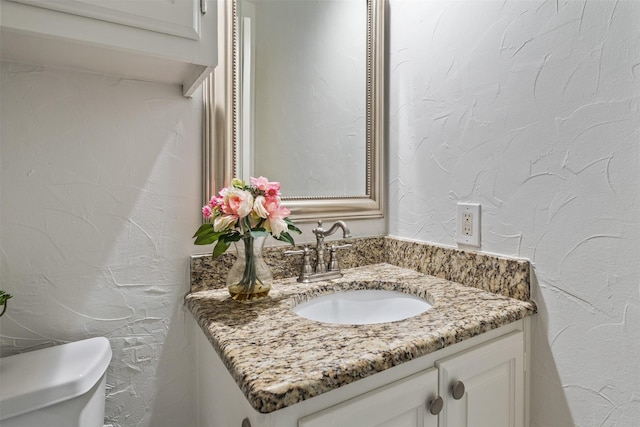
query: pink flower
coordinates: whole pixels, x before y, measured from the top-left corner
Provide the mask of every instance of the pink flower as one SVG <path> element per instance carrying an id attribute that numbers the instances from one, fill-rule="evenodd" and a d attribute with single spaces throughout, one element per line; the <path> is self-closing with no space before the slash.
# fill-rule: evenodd
<path id="1" fill-rule="evenodd" d="M 270 217 L 281 218 L 285 218 L 290 214 L 290 210 L 280 204 L 280 199 L 276 197 L 277 198 L 270 198 L 265 200 L 264 206 L 268 213 Z"/>
<path id="2" fill-rule="evenodd" d="M 212 196 L 209 202 L 209 206 L 212 208 L 215 208 L 223 204 L 224 203 L 224 199 L 221 197 Z"/>
<path id="3" fill-rule="evenodd" d="M 257 178 L 252 177 L 250 178 L 252 186 L 253 186 L 259 189 L 259 190 L 266 191 L 270 183 L 266 177 L 260 176 L 261 177 Z"/>
<path id="4" fill-rule="evenodd" d="M 212 217 L 213 211 L 210 205 L 205 205 L 202 207 L 202 211 L 203 217 L 208 219 Z"/>
<path id="5" fill-rule="evenodd" d="M 224 214 L 237 216 L 239 218 L 244 218 L 250 213 L 253 207 L 253 197 L 249 192 L 234 188 L 229 188 L 224 193 L 224 201 L 220 208 Z"/>
<path id="6" fill-rule="evenodd" d="M 276 197 L 280 197 L 280 183 L 278 182 L 269 182 L 269 183 L 266 190 L 265 191 L 267 197 L 272 198 Z"/>
<path id="7" fill-rule="evenodd" d="M 280 197 L 280 182 L 271 182 L 265 177 L 262 176 L 258 178 L 251 177 L 251 182 L 253 187 L 257 188 L 259 190 L 264 191 L 267 197 Z"/>
<path id="8" fill-rule="evenodd" d="M 277 198 L 271 198 L 266 200 L 264 206 L 269 215 L 266 226 L 277 239 L 281 233 L 287 231 L 288 225 L 284 219 L 290 215 L 290 210 L 280 204 L 280 199 L 276 197 Z"/>

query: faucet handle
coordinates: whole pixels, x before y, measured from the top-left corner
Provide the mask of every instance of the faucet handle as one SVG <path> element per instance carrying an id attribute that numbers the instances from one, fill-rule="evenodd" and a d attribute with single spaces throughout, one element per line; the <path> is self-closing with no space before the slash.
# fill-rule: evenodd
<path id="1" fill-rule="evenodd" d="M 293 250 L 285 251 L 284 255 L 288 256 L 290 255 L 303 254 L 303 262 L 300 274 L 298 280 L 299 282 L 303 282 L 307 281 L 309 277 L 313 272 L 310 260 L 310 248 L 306 245 L 300 250 Z"/>
<path id="2" fill-rule="evenodd" d="M 330 258 L 328 267 L 328 271 L 340 271 L 340 268 L 338 259 L 336 254 L 337 250 L 344 249 L 352 247 L 352 244 L 346 244 L 342 245 L 331 245 L 330 248 Z"/>
<path id="3" fill-rule="evenodd" d="M 342 245 L 331 245 L 330 247 L 330 251 L 334 251 L 342 249 L 349 248 L 353 246 L 353 244 L 344 244 Z"/>
<path id="4" fill-rule="evenodd" d="M 300 254 L 304 254 L 308 252 L 309 251 L 309 247 L 306 245 L 302 248 L 304 249 L 296 250 L 288 250 L 284 252 L 284 255 L 287 256 Z"/>
<path id="5" fill-rule="evenodd" d="M 323 227 L 323 222 L 322 220 L 318 220 L 317 223 L 317 227 L 311 230 L 316 235 L 317 239 L 319 237 L 324 237 L 324 232 L 326 231 Z"/>

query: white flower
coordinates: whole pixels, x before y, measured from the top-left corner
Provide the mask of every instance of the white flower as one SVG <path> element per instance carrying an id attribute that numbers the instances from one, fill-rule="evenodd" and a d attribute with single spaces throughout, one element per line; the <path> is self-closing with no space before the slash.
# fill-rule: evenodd
<path id="1" fill-rule="evenodd" d="M 269 212 L 267 210 L 264 205 L 265 201 L 266 200 L 264 196 L 259 196 L 255 198 L 255 199 L 253 207 L 253 210 L 256 215 L 261 218 L 266 218 L 269 216 Z"/>
<path id="2" fill-rule="evenodd" d="M 214 219 L 213 227 L 215 232 L 224 231 L 231 228 L 237 223 L 238 217 L 234 215 L 221 215 Z"/>
<path id="3" fill-rule="evenodd" d="M 287 231 L 288 226 L 285 220 L 281 218 L 273 217 L 268 220 L 272 235 L 277 238 L 279 238 L 281 233 Z"/>

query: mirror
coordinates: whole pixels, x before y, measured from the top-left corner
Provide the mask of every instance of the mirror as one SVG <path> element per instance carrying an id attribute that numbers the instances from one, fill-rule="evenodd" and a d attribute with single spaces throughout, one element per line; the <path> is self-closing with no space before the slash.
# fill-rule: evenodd
<path id="1" fill-rule="evenodd" d="M 222 5 L 220 25 L 226 33 L 224 64 L 219 63 L 213 80 L 205 84 L 205 174 L 204 197 L 207 201 L 213 191 L 229 182 L 232 177 L 266 176 L 282 183 L 285 203 L 296 220 L 327 218 L 366 218 L 381 217 L 383 213 L 382 186 L 384 0 L 229 0 Z"/>

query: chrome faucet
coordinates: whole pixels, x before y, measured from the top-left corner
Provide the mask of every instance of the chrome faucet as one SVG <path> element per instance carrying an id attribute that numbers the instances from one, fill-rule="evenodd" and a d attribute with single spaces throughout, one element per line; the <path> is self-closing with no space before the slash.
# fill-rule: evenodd
<path id="1" fill-rule="evenodd" d="M 339 245 L 331 245 L 330 250 L 330 258 L 328 265 L 324 260 L 325 245 L 324 238 L 333 234 L 340 228 L 343 232 L 343 238 L 350 238 L 351 234 L 349 229 L 344 221 L 336 221 L 327 231 L 323 227 L 320 219 L 317 227 L 312 230 L 316 237 L 316 264 L 313 269 L 310 263 L 309 248 L 305 246 L 303 250 L 293 251 L 286 251 L 285 255 L 304 254 L 302 269 L 298 279 L 299 282 L 307 283 L 334 278 L 342 277 L 336 253 L 340 249 L 351 247 L 351 244 Z"/>
<path id="2" fill-rule="evenodd" d="M 318 220 L 318 226 L 311 231 L 316 235 L 316 244 L 317 260 L 315 270 L 316 273 L 323 273 L 327 271 L 327 266 L 324 260 L 324 238 L 331 235 L 336 232 L 338 228 L 341 228 L 343 232 L 343 238 L 347 238 L 351 237 L 350 231 L 344 221 L 337 221 L 326 231 L 322 226 L 322 221 Z"/>

